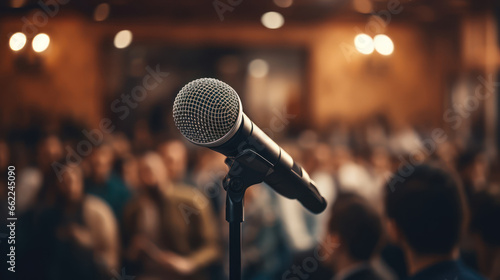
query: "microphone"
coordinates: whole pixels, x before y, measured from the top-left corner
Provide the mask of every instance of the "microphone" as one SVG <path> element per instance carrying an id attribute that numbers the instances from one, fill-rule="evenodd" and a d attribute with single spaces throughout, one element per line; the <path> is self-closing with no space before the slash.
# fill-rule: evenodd
<path id="1" fill-rule="evenodd" d="M 296 199 L 306 208 L 310 211 L 317 214 L 322 212 L 326 207 L 326 202 L 305 170 L 293 161 L 292 157 L 286 152 L 269 137 L 243 113 L 241 101 L 235 90 L 224 82 L 211 78 L 202 78 L 190 82 L 180 90 L 175 99 L 173 109 L 173 115 L 175 123 L 182 135 L 195 145 L 206 147 L 223 154 L 229 158 L 233 158 L 243 151 L 249 149 L 255 152 L 271 164 L 273 170 L 264 177 L 264 182 L 280 194 L 291 199 Z"/>

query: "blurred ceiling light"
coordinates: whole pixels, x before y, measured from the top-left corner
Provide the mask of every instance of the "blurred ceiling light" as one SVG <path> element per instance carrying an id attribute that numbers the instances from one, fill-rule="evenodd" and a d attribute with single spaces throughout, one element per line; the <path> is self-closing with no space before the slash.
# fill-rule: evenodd
<path id="1" fill-rule="evenodd" d="M 50 43 L 50 38 L 47 34 L 43 33 L 39 33 L 41 34 L 37 34 L 33 39 L 32 43 L 32 47 L 34 51 L 39 53 L 45 51 L 48 47 Z"/>
<path id="2" fill-rule="evenodd" d="M 14 51 L 18 51 L 22 49 L 25 45 L 27 40 L 25 35 L 23 33 L 19 32 L 16 32 L 18 33 L 14 33 L 10 38 L 9 43 L 10 48 Z"/>
<path id="3" fill-rule="evenodd" d="M 386 35 L 380 34 L 381 35 L 376 35 L 374 38 L 374 42 L 375 48 L 380 54 L 385 55 L 389 55 L 393 53 L 394 49 L 394 45 L 391 39 Z"/>
<path id="4" fill-rule="evenodd" d="M 110 10 L 110 5 L 107 3 L 102 3 L 97 6 L 96 7 L 94 11 L 94 20 L 97 21 L 103 21 L 108 18 Z"/>
<path id="5" fill-rule="evenodd" d="M 354 42 L 355 46 L 357 50 L 361 53 L 366 55 L 371 54 L 374 50 L 374 42 L 372 38 L 369 35 L 365 34 L 359 34 L 355 37 Z"/>
<path id="6" fill-rule="evenodd" d="M 268 73 L 269 69 L 269 65 L 268 64 L 265 60 L 260 59 L 256 59 L 252 61 L 251 61 L 248 68 L 250 75 L 256 78 L 261 78 L 265 77 Z"/>
<path id="7" fill-rule="evenodd" d="M 128 47 L 132 41 L 132 35 L 131 31 L 127 30 L 122 30 L 117 33 L 114 38 L 114 45 L 115 47 L 120 49 Z"/>
<path id="8" fill-rule="evenodd" d="M 10 2 L 10 6 L 13 8 L 19 8 L 23 6 L 24 6 L 26 1 L 24 0 L 11 0 Z"/>
<path id="9" fill-rule="evenodd" d="M 293 0 L 274 0 L 274 2 L 277 6 L 282 8 L 286 8 L 290 7 L 293 3 Z"/>
<path id="10" fill-rule="evenodd" d="M 353 7 L 357 12 L 365 14 L 369 14 L 373 9 L 373 5 L 371 1 L 372 0 L 354 0 L 353 2 L 352 0 Z"/>
<path id="11" fill-rule="evenodd" d="M 276 12 L 267 12 L 261 17 L 261 21 L 263 25 L 267 28 L 272 29 L 277 29 L 283 26 L 284 24 L 284 18 L 280 13 Z"/>

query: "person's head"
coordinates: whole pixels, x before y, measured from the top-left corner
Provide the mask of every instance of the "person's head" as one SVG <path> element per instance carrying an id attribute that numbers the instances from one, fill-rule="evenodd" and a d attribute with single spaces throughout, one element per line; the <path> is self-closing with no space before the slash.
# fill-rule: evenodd
<path id="1" fill-rule="evenodd" d="M 371 208 L 366 200 L 357 194 L 351 193 L 342 193 L 338 195 L 335 203 L 331 209 L 331 216 L 328 225 L 328 235 L 332 242 L 340 245 L 331 257 L 334 265 L 339 269 L 339 261 L 342 257 L 352 263 L 363 262 L 369 261 L 375 253 L 382 235 L 382 230 L 381 221 L 375 210 Z"/>
<path id="2" fill-rule="evenodd" d="M 444 256 L 452 254 L 458 244 L 466 216 L 466 208 L 461 187 L 453 175 L 435 164 L 422 164 L 413 167 L 413 172 L 405 177 L 396 175 L 388 182 L 385 200 L 385 208 L 388 219 L 388 232 L 395 242 L 402 246 L 403 250 L 418 256 Z"/>
<path id="3" fill-rule="evenodd" d="M 134 155 L 130 155 L 125 157 L 120 160 L 120 175 L 125 183 L 130 187 L 133 189 L 137 188 L 140 184 L 139 182 L 138 165 L 138 160 Z"/>
<path id="4" fill-rule="evenodd" d="M 182 141 L 178 140 L 170 140 L 160 145 L 159 149 L 159 153 L 163 159 L 167 168 L 170 178 L 174 181 L 181 181 L 184 177 L 187 169 L 188 159 L 188 153 L 185 145 Z"/>
<path id="5" fill-rule="evenodd" d="M 51 165 L 53 162 L 61 160 L 63 156 L 63 146 L 61 140 L 55 135 L 48 135 L 42 138 L 38 146 L 37 153 L 37 158 L 38 164 L 42 170 L 46 171 L 47 170 L 51 170 Z"/>
<path id="6" fill-rule="evenodd" d="M 100 145 L 95 147 L 94 148 L 90 157 L 91 176 L 92 176 L 94 181 L 102 182 L 106 180 L 109 176 L 111 172 L 113 166 L 114 158 L 114 152 L 111 146 L 106 143 Z"/>
<path id="7" fill-rule="evenodd" d="M 81 169 L 75 165 L 69 165 L 64 167 L 62 178 L 58 185 L 57 192 L 62 200 L 71 203 L 77 202 L 81 200 L 84 194 L 83 189 L 83 178 Z"/>
<path id="8" fill-rule="evenodd" d="M 124 133 L 120 132 L 116 132 L 118 133 L 113 133 L 112 137 L 110 139 L 110 145 L 111 145 L 114 152 L 118 158 L 121 158 L 127 156 L 131 154 L 131 146 L 132 146 L 131 142 L 127 136 Z"/>
<path id="9" fill-rule="evenodd" d="M 167 185 L 168 179 L 168 173 L 166 169 L 163 161 L 161 157 L 157 153 L 153 152 L 148 152 L 141 157 L 140 158 L 138 164 L 139 178 L 141 185 L 147 189 L 156 188 Z"/>

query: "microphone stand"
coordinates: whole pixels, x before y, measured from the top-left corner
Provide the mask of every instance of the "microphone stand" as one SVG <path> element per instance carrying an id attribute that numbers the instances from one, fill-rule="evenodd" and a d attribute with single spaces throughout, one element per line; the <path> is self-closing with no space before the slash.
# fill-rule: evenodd
<path id="1" fill-rule="evenodd" d="M 231 168 L 223 180 L 223 188 L 227 191 L 226 200 L 226 219 L 229 223 L 229 280 L 241 280 L 242 275 L 241 266 L 241 224 L 244 220 L 244 195 L 247 188 L 253 185 L 263 182 L 264 179 L 272 170 L 273 165 L 253 150 L 248 149 L 243 151 L 235 157 L 227 158 L 224 162 Z"/>

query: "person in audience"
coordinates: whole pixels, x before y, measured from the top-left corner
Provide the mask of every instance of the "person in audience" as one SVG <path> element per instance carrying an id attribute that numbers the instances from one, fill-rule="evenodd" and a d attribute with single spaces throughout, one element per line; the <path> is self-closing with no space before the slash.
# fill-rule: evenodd
<path id="1" fill-rule="evenodd" d="M 36 204 L 42 208 L 46 206 L 50 207 L 54 205 L 55 201 L 56 185 L 59 180 L 52 165 L 55 162 L 60 162 L 63 157 L 63 146 L 59 137 L 54 134 L 48 134 L 40 140 L 37 146 L 36 160 L 37 164 L 37 168 L 26 168 L 21 173 L 21 178 L 18 191 L 19 191 L 19 208 L 23 211 Z M 31 177 L 29 180 L 26 176 Z"/>
<path id="2" fill-rule="evenodd" d="M 334 280 L 381 280 L 387 278 L 382 278 L 381 274 L 375 270 L 371 264 L 381 239 L 382 231 L 381 220 L 377 213 L 363 197 L 353 193 L 341 193 L 331 209 L 331 215 L 328 225 L 328 237 L 331 243 L 339 245 L 333 252 L 330 257 L 333 267 L 336 272 Z"/>
<path id="3" fill-rule="evenodd" d="M 485 189 L 485 185 L 487 180 L 487 162 L 484 157 L 479 151 L 470 150 L 463 153 L 458 157 L 456 165 L 456 169 L 458 173 L 463 184 L 466 197 L 468 203 L 470 203 L 475 193 L 483 189 Z"/>
<path id="4" fill-rule="evenodd" d="M 129 154 L 117 160 L 115 164 L 114 170 L 117 175 L 122 179 L 127 187 L 133 192 L 138 189 L 140 184 L 138 174 L 138 166 L 137 159 L 135 155 Z"/>
<path id="5" fill-rule="evenodd" d="M 164 162 L 168 172 L 170 180 L 173 184 L 180 185 L 184 185 L 188 184 L 186 181 L 186 174 L 188 166 L 188 152 L 185 145 L 182 141 L 178 140 L 170 140 L 163 143 L 159 145 L 158 151 Z"/>
<path id="6" fill-rule="evenodd" d="M 56 184 L 55 198 L 56 202 L 53 206 L 48 206 L 31 218 L 28 226 L 21 224 L 22 234 L 20 238 L 22 247 L 18 271 L 21 279 L 104 279 L 109 279 L 118 270 L 119 262 L 120 245 L 117 223 L 111 210 L 106 203 L 96 197 L 84 194 L 82 173 L 80 168 L 76 166 L 66 166 L 63 171 L 61 181 Z"/>
<path id="7" fill-rule="evenodd" d="M 462 188 L 452 175 L 436 164 L 432 163 L 414 166 L 412 172 L 404 177 L 396 175 L 388 181 L 385 199 L 385 209 L 388 219 L 387 231 L 391 237 L 402 249 L 405 255 L 411 280 L 465 279 L 474 280 L 483 278 L 467 267 L 459 259 L 459 250 L 458 246 L 462 231 L 466 223 L 467 209 Z"/>
<path id="8" fill-rule="evenodd" d="M 482 275 L 483 275 L 489 279 L 496 280 L 500 279 L 500 199 L 500 191 L 499 187 L 493 188 L 493 185 L 490 191 L 484 190 L 474 195 L 472 202 L 473 207 L 471 223 L 471 230 L 474 241 L 475 249 L 478 259 L 479 269 Z"/>
<path id="9" fill-rule="evenodd" d="M 90 177 L 85 180 L 85 192 L 99 197 L 108 203 L 117 219 L 121 219 L 124 206 L 131 197 L 131 193 L 121 178 L 116 174 L 112 170 L 114 159 L 114 155 L 112 147 L 105 143 L 95 147 L 88 159 L 91 172 Z"/>
<path id="10" fill-rule="evenodd" d="M 129 262 L 136 264 L 138 279 L 182 279 L 193 280 L 206 279 L 204 271 L 209 265 L 219 260 L 218 238 L 215 219 L 208 201 L 196 189 L 174 186 L 170 181 L 163 161 L 158 154 L 150 152 L 139 158 L 139 176 L 142 186 L 137 196 L 127 206 L 125 213 L 125 227 L 127 242 L 126 256 Z"/>

